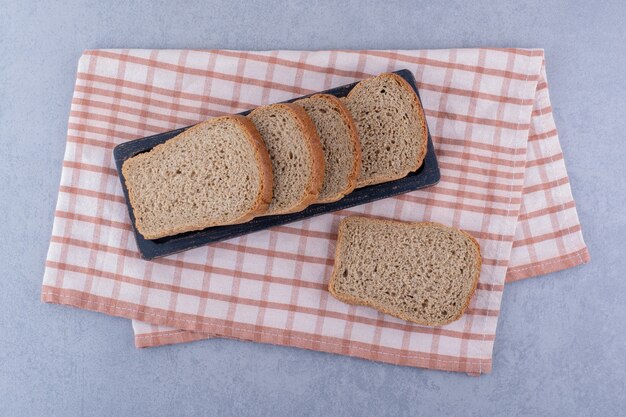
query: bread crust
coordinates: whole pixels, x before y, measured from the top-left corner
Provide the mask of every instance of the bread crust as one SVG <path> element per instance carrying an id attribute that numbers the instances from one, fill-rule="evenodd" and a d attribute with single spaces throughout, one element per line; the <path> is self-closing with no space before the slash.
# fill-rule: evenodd
<path id="1" fill-rule="evenodd" d="M 263 140 L 253 123 L 244 116 L 232 115 L 214 118 L 198 124 L 190 128 L 173 138 L 162 144 L 158 145 L 148 152 L 136 156 L 125 161 L 122 167 L 123 177 L 128 178 L 128 161 L 134 158 L 145 158 L 152 152 L 165 152 L 174 143 L 182 139 L 207 124 L 215 124 L 227 119 L 233 120 L 243 129 L 246 137 L 254 150 L 256 160 L 259 167 L 259 173 L 260 191 L 254 204 L 249 212 L 229 222 L 203 222 L 192 225 L 174 227 L 164 230 L 160 233 L 150 233 L 143 228 L 143 224 L 136 219 L 135 226 L 139 233 L 146 239 L 152 240 L 185 232 L 200 230 L 213 226 L 243 223 L 262 213 L 266 212 L 272 198 L 273 182 L 270 157 Z M 126 183 L 130 203 L 134 210 L 137 206 L 136 194 L 131 184 Z"/>
<path id="2" fill-rule="evenodd" d="M 347 94 L 347 99 L 364 87 L 364 82 L 376 78 L 391 78 L 407 91 L 417 111 L 417 119 L 420 123 L 420 127 L 425 138 L 415 163 L 411 168 L 406 170 L 399 174 L 395 175 L 379 176 L 363 181 L 357 181 L 356 187 L 359 188 L 370 185 L 378 184 L 402 178 L 412 172 L 417 170 L 422 164 L 427 151 L 428 135 L 428 130 L 423 107 L 419 98 L 409 83 L 397 74 L 391 73 L 383 73 L 373 77 L 361 81 Z"/>
<path id="3" fill-rule="evenodd" d="M 329 203 L 337 201 L 341 199 L 350 193 L 356 188 L 358 176 L 360 175 L 361 165 L 361 146 L 355 123 L 350 112 L 344 103 L 338 97 L 328 94 L 316 94 L 310 97 L 311 98 L 322 99 L 327 101 L 338 108 L 340 116 L 348 128 L 349 132 L 350 140 L 354 149 L 354 162 L 349 176 L 347 185 L 344 189 L 332 196 L 325 198 L 318 198 L 315 204 L 324 203 Z"/>
<path id="4" fill-rule="evenodd" d="M 335 261 L 328 287 L 329 292 L 337 299 L 346 303 L 354 305 L 360 305 L 370 307 L 392 316 L 421 325 L 430 326 L 442 326 L 453 322 L 459 319 L 464 313 L 468 307 L 475 292 L 478 282 L 482 265 L 482 258 L 479 244 L 475 238 L 465 231 L 448 226 L 435 222 L 407 222 L 394 220 L 370 218 L 362 216 L 350 216 L 341 220 L 339 228 L 335 253 Z M 387 224 L 393 224 L 402 223 L 409 227 L 435 226 L 447 229 L 454 229 L 459 231 L 473 242 L 477 251 L 476 259 L 477 265 L 473 280 L 472 285 L 464 304 L 459 310 L 458 314 L 447 320 L 440 322 L 432 322 L 417 320 L 404 314 L 392 311 L 383 306 L 373 302 L 369 302 L 347 295 L 336 293 L 334 286 L 339 273 L 343 269 L 342 260 L 339 255 L 344 232 L 343 227 L 347 222 L 357 220 L 358 218 L 367 222 L 381 222 Z"/>
<path id="5" fill-rule="evenodd" d="M 249 117 L 255 112 L 261 109 L 271 107 L 279 107 L 292 114 L 304 135 L 309 152 L 311 156 L 311 166 L 312 172 L 301 200 L 294 206 L 287 209 L 272 212 L 266 211 L 263 215 L 275 215 L 292 213 L 301 211 L 317 200 L 324 182 L 325 167 L 323 150 L 317 130 L 312 120 L 301 106 L 291 103 L 279 103 L 266 106 L 260 107 L 252 111 L 248 116 Z"/>

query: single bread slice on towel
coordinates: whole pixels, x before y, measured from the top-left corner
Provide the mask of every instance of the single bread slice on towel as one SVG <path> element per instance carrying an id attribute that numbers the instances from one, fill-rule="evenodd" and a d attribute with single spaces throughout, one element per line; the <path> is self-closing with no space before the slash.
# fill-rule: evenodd
<path id="1" fill-rule="evenodd" d="M 265 141 L 272 163 L 272 169 L 274 181 L 274 189 L 273 198 L 265 215 L 273 215 L 290 213 L 300 211 L 317 200 L 324 181 L 324 156 L 320 140 L 313 122 L 301 106 L 294 104 L 274 104 L 257 108 L 248 115 Z"/>
<path id="2" fill-rule="evenodd" d="M 148 240 L 209 227 L 245 222 L 267 210 L 272 197 L 272 178 L 270 158 L 262 138 L 250 120 L 242 116 L 224 116 L 201 123 L 147 152 L 135 156 L 125 161 L 122 168 L 138 231 Z"/>
<path id="3" fill-rule="evenodd" d="M 401 178 L 420 167 L 426 154 L 428 133 L 425 117 L 419 98 L 410 85 L 400 76 L 390 73 L 384 73 L 375 77 L 363 80 L 352 89 L 344 101 L 354 119 L 361 144 L 362 160 L 362 169 L 357 183 L 357 187 L 381 183 Z"/>
<path id="4" fill-rule="evenodd" d="M 354 190 L 361 166 L 361 152 L 355 124 L 347 108 L 337 97 L 327 94 L 317 94 L 307 98 L 295 101 L 295 104 L 301 105 L 314 122 L 322 144 L 325 162 L 325 169 L 324 184 L 316 203 L 329 203 L 339 200 Z"/>
<path id="5" fill-rule="evenodd" d="M 340 222 L 334 267 L 328 289 L 335 298 L 348 303 L 369 306 L 391 315 L 419 324 L 433 326 L 443 325 L 459 319 L 469 304 L 478 282 L 481 266 L 480 248 L 475 239 L 463 231 L 436 223 L 411 223 L 354 216 L 345 218 Z"/>

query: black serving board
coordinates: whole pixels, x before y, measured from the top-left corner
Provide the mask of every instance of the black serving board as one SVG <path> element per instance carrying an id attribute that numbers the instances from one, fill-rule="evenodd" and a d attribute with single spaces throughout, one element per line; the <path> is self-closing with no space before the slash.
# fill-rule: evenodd
<path id="1" fill-rule="evenodd" d="M 228 239 L 264 229 L 355 206 L 390 197 L 434 185 L 440 180 L 440 173 L 430 133 L 428 135 L 428 148 L 423 164 L 417 171 L 409 173 L 406 177 L 393 181 L 357 189 L 337 202 L 325 204 L 314 204 L 302 211 L 296 213 L 255 218 L 243 224 L 213 227 L 152 240 L 145 239 L 136 229 L 133 209 L 129 202 L 128 191 L 122 171 L 123 162 L 138 154 L 148 151 L 174 137 L 190 127 L 187 127 L 123 143 L 114 148 L 114 156 L 134 231 L 136 242 L 142 257 L 149 260 L 205 245 L 210 243 Z M 321 92 L 339 97 L 345 97 L 357 83 L 353 83 Z M 419 96 L 413 74 L 408 70 L 400 70 L 395 72 L 407 81 Z M 291 102 L 307 96 L 303 96 L 286 101 Z M 251 110 L 239 113 L 246 116 Z"/>

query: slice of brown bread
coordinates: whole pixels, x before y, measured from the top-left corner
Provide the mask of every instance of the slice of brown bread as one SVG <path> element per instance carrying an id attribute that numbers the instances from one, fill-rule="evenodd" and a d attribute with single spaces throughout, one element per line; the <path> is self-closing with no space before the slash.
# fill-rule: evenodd
<path id="1" fill-rule="evenodd" d="M 272 178 L 270 158 L 262 138 L 251 121 L 242 116 L 224 116 L 201 123 L 145 153 L 140 154 L 125 161 L 122 168 L 138 231 L 148 240 L 213 226 L 240 223 L 266 211 L 272 198 Z"/>
<path id="2" fill-rule="evenodd" d="M 356 131 L 356 127 L 347 108 L 337 97 L 326 94 L 317 94 L 307 98 L 295 101 L 295 104 L 301 105 L 314 122 L 324 151 L 325 169 L 324 183 L 316 203 L 328 203 L 336 201 L 353 191 L 356 185 L 356 181 L 360 172 L 361 160 L 360 144 Z"/>
<path id="3" fill-rule="evenodd" d="M 352 304 L 369 306 L 391 315 L 419 324 L 433 326 L 443 325 L 459 319 L 468 306 L 477 284 L 481 267 L 480 248 L 475 239 L 465 232 L 436 223 L 411 223 L 354 216 L 345 218 L 340 222 L 334 267 L 328 289 L 337 299 Z"/>
<path id="4" fill-rule="evenodd" d="M 354 119 L 361 144 L 362 160 L 361 173 L 357 182 L 357 187 L 381 183 L 401 178 L 420 167 L 426 154 L 427 138 L 427 128 L 424 114 L 420 100 L 410 85 L 400 76 L 390 73 L 384 73 L 375 77 L 363 80 L 354 87 L 344 101 Z"/>
<path id="5" fill-rule="evenodd" d="M 265 215 L 285 214 L 302 210 L 315 201 L 318 197 L 324 181 L 324 156 L 320 140 L 313 122 L 301 106 L 294 104 L 274 104 L 260 107 L 252 111 L 248 116 L 255 125 L 265 142 L 271 159 L 274 182 L 273 198 Z"/>

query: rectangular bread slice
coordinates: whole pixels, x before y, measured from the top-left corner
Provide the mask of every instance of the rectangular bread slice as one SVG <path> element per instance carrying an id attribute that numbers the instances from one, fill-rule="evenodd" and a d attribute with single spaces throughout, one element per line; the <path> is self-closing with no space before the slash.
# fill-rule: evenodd
<path id="1" fill-rule="evenodd" d="M 401 77 L 392 73 L 384 73 L 375 77 L 363 80 L 352 89 L 344 101 L 354 119 L 361 144 L 362 160 L 361 172 L 357 183 L 357 187 L 381 183 L 401 178 L 420 167 L 426 154 L 428 133 L 424 113 L 418 96 L 409 84 Z"/>
<path id="2" fill-rule="evenodd" d="M 347 303 L 368 306 L 399 318 L 419 324 L 433 326 L 443 325 L 459 319 L 468 306 L 477 285 L 482 262 L 478 242 L 465 232 L 436 223 L 411 223 L 389 220 L 382 220 L 355 216 L 345 218 L 340 222 L 334 267 L 329 285 L 329 291 L 336 298 Z"/>
<path id="3" fill-rule="evenodd" d="M 272 198 L 272 178 L 270 157 L 260 135 L 252 123 L 244 116 L 224 116 L 201 123 L 147 152 L 135 156 L 125 161 L 122 168 L 137 229 L 146 239 L 154 239 L 213 226 L 240 223 L 266 211 Z"/>
<path id="4" fill-rule="evenodd" d="M 274 183 L 273 197 L 265 215 L 273 215 L 290 213 L 300 211 L 317 200 L 324 181 L 324 156 L 320 140 L 313 122 L 301 106 L 294 104 L 274 104 L 260 107 L 252 111 L 248 116 L 260 133 L 267 147 L 271 161 Z"/>
<path id="5" fill-rule="evenodd" d="M 361 160 L 360 144 L 354 122 L 347 108 L 337 97 L 327 94 L 317 94 L 310 97 L 295 101 L 295 104 L 301 105 L 314 122 L 321 141 L 324 154 L 325 168 L 324 183 L 316 203 L 328 203 L 336 201 L 353 191 L 356 186 L 356 182 L 360 172 Z"/>

